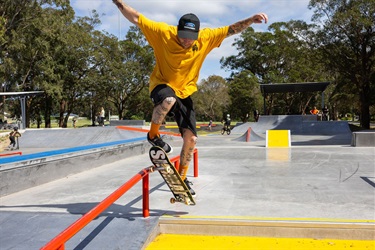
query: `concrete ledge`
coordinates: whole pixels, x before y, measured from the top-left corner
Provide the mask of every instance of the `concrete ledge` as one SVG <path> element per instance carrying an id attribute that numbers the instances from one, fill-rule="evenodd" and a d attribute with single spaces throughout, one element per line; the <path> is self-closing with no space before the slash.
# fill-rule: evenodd
<path id="1" fill-rule="evenodd" d="M 111 120 L 110 122 L 110 126 L 144 126 L 145 124 L 145 120 Z"/>
<path id="2" fill-rule="evenodd" d="M 197 235 L 240 236 L 265 237 L 276 238 L 303 238 L 326 239 L 364 240 L 375 240 L 375 224 L 363 222 L 344 222 L 304 221 L 296 221 L 248 220 L 224 220 L 202 219 L 181 219 L 161 217 L 159 221 L 159 232 L 162 234 L 184 234 Z"/>
<path id="3" fill-rule="evenodd" d="M 351 145 L 355 147 L 375 147 L 375 131 L 367 130 L 365 131 L 361 131 L 353 132 L 352 135 L 352 140 Z"/>
<path id="4" fill-rule="evenodd" d="M 137 139 L 127 140 L 65 149 L 20 156 L 11 157 L 0 160 L 0 197 L 4 196 L 46 183 L 54 180 L 63 178 L 69 175 L 78 173 L 126 158 L 131 156 L 143 154 L 147 151 L 150 146 L 142 137 Z"/>

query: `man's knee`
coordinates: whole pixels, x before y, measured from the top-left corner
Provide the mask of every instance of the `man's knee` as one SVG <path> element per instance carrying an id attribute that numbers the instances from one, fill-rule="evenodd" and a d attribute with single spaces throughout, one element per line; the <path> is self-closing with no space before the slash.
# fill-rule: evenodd
<path id="1" fill-rule="evenodd" d="M 184 129 L 183 132 L 183 138 L 184 142 L 189 144 L 192 145 L 196 145 L 197 141 L 197 136 L 194 135 L 192 131 L 188 129 Z"/>
<path id="2" fill-rule="evenodd" d="M 194 136 L 190 138 L 191 143 L 195 146 L 197 143 L 197 138 L 198 137 Z"/>
<path id="3" fill-rule="evenodd" d="M 154 107 L 153 118 L 152 116 L 152 121 L 157 124 L 161 124 L 163 121 L 165 117 L 171 109 L 175 103 L 176 102 L 176 98 L 172 97 L 167 97 L 159 104 Z"/>
<path id="4" fill-rule="evenodd" d="M 172 97 L 168 97 L 164 99 L 161 104 L 160 104 L 162 108 L 166 115 L 169 112 L 175 103 L 176 102 L 176 98 Z"/>

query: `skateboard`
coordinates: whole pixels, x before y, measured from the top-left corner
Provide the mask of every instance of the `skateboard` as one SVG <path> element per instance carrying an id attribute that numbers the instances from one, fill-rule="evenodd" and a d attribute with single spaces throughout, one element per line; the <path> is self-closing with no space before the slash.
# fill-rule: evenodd
<path id="1" fill-rule="evenodd" d="M 167 155 L 163 149 L 156 146 L 150 147 L 149 155 L 152 162 L 154 166 L 152 170 L 157 170 L 160 174 L 168 186 L 174 196 L 170 200 L 171 203 L 179 202 L 183 203 L 187 205 L 195 205 L 196 203 L 189 190 L 176 169 L 169 159 Z"/>

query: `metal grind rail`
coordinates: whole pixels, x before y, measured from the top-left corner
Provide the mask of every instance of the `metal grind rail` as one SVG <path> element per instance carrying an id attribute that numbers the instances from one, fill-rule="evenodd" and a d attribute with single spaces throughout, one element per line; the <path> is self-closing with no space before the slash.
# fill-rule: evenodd
<path id="1" fill-rule="evenodd" d="M 149 173 L 153 172 L 153 167 L 155 166 L 151 166 L 142 170 L 106 198 L 96 206 L 72 224 L 40 249 L 43 250 L 65 250 L 65 243 L 92 221 L 96 218 L 136 184 L 142 179 L 142 203 L 143 217 L 145 218 L 149 217 Z M 196 148 L 193 153 L 194 157 L 194 177 L 198 177 L 198 152 Z M 177 170 L 179 167 L 180 155 L 170 159 L 174 165 Z"/>

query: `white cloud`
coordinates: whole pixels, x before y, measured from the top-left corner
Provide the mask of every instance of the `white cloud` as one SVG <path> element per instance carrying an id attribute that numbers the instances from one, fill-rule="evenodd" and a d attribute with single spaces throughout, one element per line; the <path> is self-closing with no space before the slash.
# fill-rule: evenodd
<path id="1" fill-rule="evenodd" d="M 83 16 L 85 16 L 93 10 L 100 10 L 101 6 L 106 3 L 103 1 L 98 1 L 78 0 L 72 0 L 71 2 L 71 6 L 73 7 L 76 12 L 76 14 L 79 13 L 83 13 L 82 17 Z"/>

